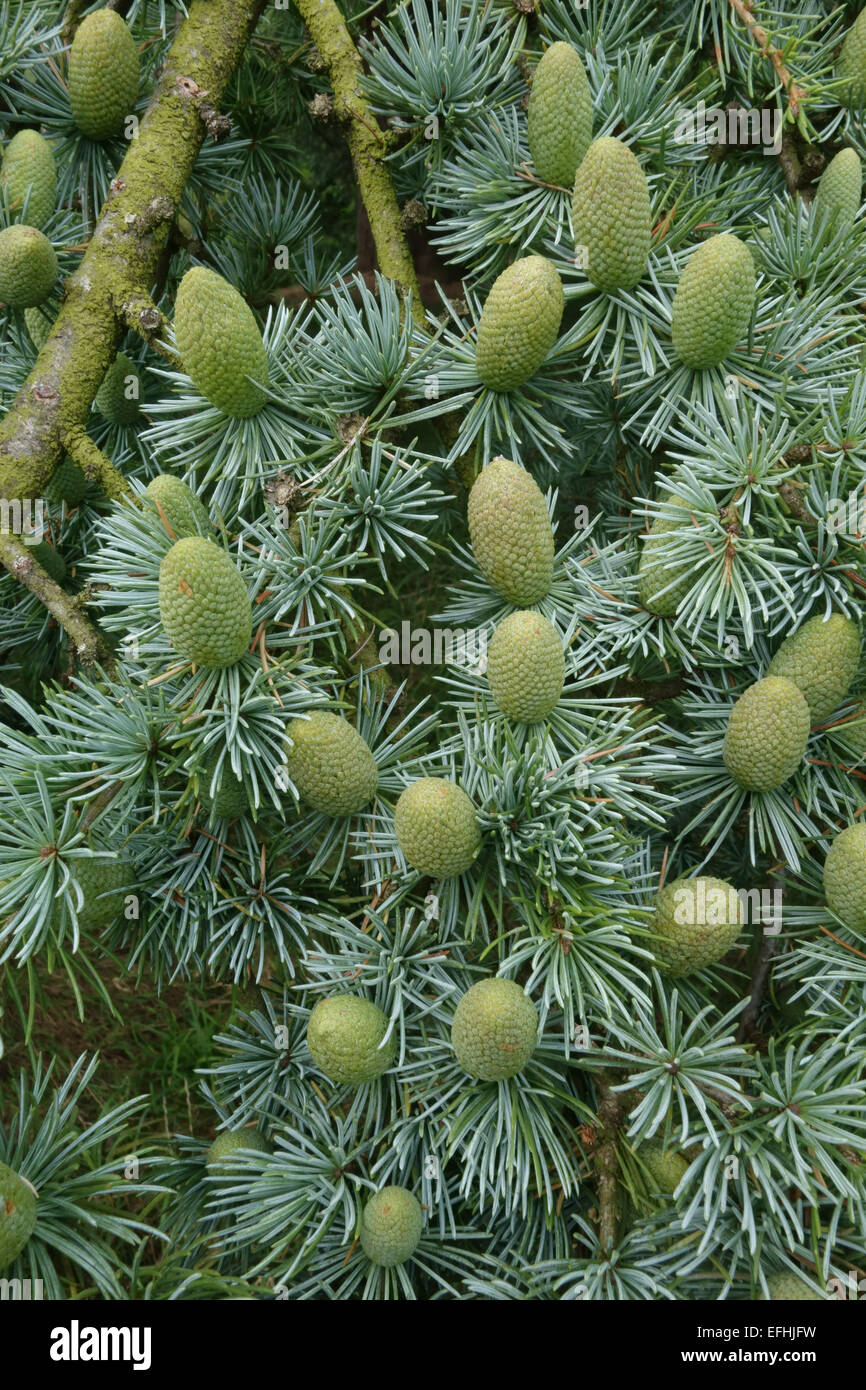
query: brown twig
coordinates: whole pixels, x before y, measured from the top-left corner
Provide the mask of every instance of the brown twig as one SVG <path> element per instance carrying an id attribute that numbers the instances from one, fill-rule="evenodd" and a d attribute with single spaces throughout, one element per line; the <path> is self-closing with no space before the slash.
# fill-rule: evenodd
<path id="1" fill-rule="evenodd" d="M 620 1168 L 617 1147 L 619 1130 L 628 1112 L 628 1107 L 619 1095 L 613 1091 L 610 1082 L 596 1075 L 595 1082 L 599 1095 L 598 1117 L 600 1124 L 599 1139 L 593 1150 L 593 1159 L 596 1175 L 596 1192 L 598 1204 L 598 1224 L 600 1244 L 605 1251 L 612 1251 L 616 1245 L 621 1213 L 618 1197 Z"/>
<path id="2" fill-rule="evenodd" d="M 755 1039 L 756 1027 L 771 969 L 773 960 L 777 952 L 781 936 L 778 931 L 771 933 L 765 929 L 765 924 L 760 922 L 761 937 L 754 961 L 749 1001 L 741 1017 L 737 1034 L 737 1042 Z M 782 889 L 784 892 L 785 874 L 784 868 L 778 875 Z"/>
<path id="3" fill-rule="evenodd" d="M 752 0 L 728 0 L 733 9 L 748 29 L 761 54 L 770 61 L 787 95 L 789 108 L 795 117 L 799 113 L 802 100 L 807 96 L 807 91 L 797 84 L 784 62 L 781 51 L 771 44 L 768 33 L 755 19 L 752 12 Z"/>

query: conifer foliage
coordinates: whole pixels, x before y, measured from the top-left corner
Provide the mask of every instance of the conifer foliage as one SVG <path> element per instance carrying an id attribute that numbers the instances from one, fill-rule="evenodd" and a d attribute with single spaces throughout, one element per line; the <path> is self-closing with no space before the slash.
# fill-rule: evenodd
<path id="1" fill-rule="evenodd" d="M 49 1298 L 828 1300 L 863 1276 L 866 1257 L 866 655 L 861 646 L 866 569 L 866 220 L 861 213 L 866 111 L 866 10 L 794 0 L 421 0 L 371 8 L 354 0 L 134 0 L 127 4 L 1 0 L 0 12 L 0 1002 L 0 1276 L 42 1279 Z M 43 1059 L 45 1013 L 69 1019 L 94 1054 L 111 1025 L 138 1058 L 135 1087 L 86 1055 Z M 176 1013 L 176 1046 L 159 1048 L 165 1008 Z"/>

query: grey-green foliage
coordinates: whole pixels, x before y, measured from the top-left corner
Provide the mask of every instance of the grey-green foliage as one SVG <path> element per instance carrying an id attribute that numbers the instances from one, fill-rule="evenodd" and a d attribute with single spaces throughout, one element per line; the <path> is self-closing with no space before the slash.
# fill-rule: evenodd
<path id="1" fill-rule="evenodd" d="M 531 25 L 511 6 L 417 0 L 377 17 L 363 43 L 363 89 L 378 118 L 404 222 L 422 230 L 445 262 L 422 276 L 424 325 L 385 275 L 354 272 L 355 242 L 337 243 L 342 125 L 310 123 L 329 85 L 296 15 L 269 10 L 225 98 L 233 138 L 204 145 L 172 234 L 160 310 L 171 323 L 182 276 L 204 265 L 240 294 L 267 392 L 248 416 L 215 410 L 179 367 L 142 342 L 140 414 L 118 425 L 93 412 L 86 427 L 129 484 L 130 500 L 113 503 L 98 487 L 88 442 L 71 441 L 88 470 L 47 489 L 44 544 L 65 560 L 64 586 L 105 633 L 115 661 L 85 668 L 36 594 L 1 576 L 0 948 L 6 1041 L 40 1014 L 39 981 L 51 978 L 52 1008 L 99 1041 L 105 1014 L 142 977 L 164 989 L 206 982 L 220 1019 L 191 1134 L 165 1139 L 165 1117 L 126 1106 L 132 1150 L 158 1130 L 163 1163 L 146 1217 L 166 1235 L 168 1254 L 121 1213 L 119 1112 L 111 1104 L 77 1150 L 64 1101 L 25 1135 L 16 1097 L 0 1096 L 0 1161 L 41 1185 L 32 1249 L 55 1297 L 270 1297 L 277 1284 L 293 1299 L 763 1300 L 788 1270 L 818 1293 L 863 1263 L 866 974 L 855 884 L 823 872 L 829 844 L 862 816 L 864 671 L 847 644 L 845 678 L 811 716 L 795 687 L 725 744 L 786 639 L 814 619 L 831 643 L 862 611 L 866 398 L 863 312 L 866 230 L 855 214 L 863 127 L 834 66 L 850 12 L 787 0 L 755 11 L 806 93 L 796 113 L 774 67 L 726 3 L 548 0 Z M 589 277 L 575 260 L 570 189 L 538 177 L 530 154 L 526 75 L 552 43 L 572 45 L 586 70 L 595 136 L 634 175 L 636 245 L 612 248 L 629 274 Z M 58 210 L 46 225 L 64 278 L 72 273 L 125 150 L 79 138 L 63 85 L 58 5 L 34 3 L 25 16 L 0 3 L 0 125 L 43 127 L 58 158 Z M 159 572 L 172 545 L 218 548 L 249 613 L 226 666 L 204 666 L 173 647 L 159 617 Z M 499 455 L 529 473 L 546 537 L 540 583 L 506 585 L 488 543 L 472 545 L 466 501 L 475 477 Z M 673 302 L 686 267 L 709 235 L 734 237 L 756 286 L 723 343 L 677 357 Z M 494 321 L 493 357 L 507 328 L 512 371 L 484 387 L 476 370 L 475 333 L 496 279 L 528 258 L 545 258 L 565 304 L 532 362 L 519 355 L 524 322 Z M 457 1001 L 493 978 L 521 992 L 538 1023 L 514 1067 L 464 1068 L 451 1043 Z M 725 113 L 746 102 L 794 125 L 818 199 L 792 197 L 780 162 L 728 125 L 724 147 L 674 133 L 700 101 Z M 656 894 L 686 877 L 729 884 L 747 894 L 745 920 L 664 922 L 671 939 L 706 942 L 683 974 L 657 973 Z M 322 998 L 363 999 L 387 1066 L 323 1067 L 309 1021 Z M 395 811 L 407 786 L 459 788 L 465 833 L 455 856 L 419 856 Z M 361 1238 L 372 1193 L 405 1188 L 421 1207 L 393 1265 L 372 1262 Z M 184 6 L 135 0 L 126 13 L 142 58 L 142 110 Z M 33 369 L 36 320 L 15 310 L 0 321 L 0 400 L 6 409 Z M 619 1224 L 612 1254 L 595 1136 L 609 1095 L 622 1101 L 615 1141 Z M 536 718 L 529 637 L 543 629 L 557 655 L 553 691 Z M 495 631 L 511 633 L 522 705 L 498 700 Z M 226 1166 L 205 1163 L 214 1134 L 250 1128 L 262 1145 Z M 748 1013 L 765 912 L 780 926 L 767 983 Z M 676 1191 L 648 1185 L 640 1154 L 678 1154 Z M 519 488 L 484 532 L 522 537 Z M 300 757 L 291 733 L 308 723 L 341 735 Z M 208 340 L 205 359 L 222 376 L 235 343 Z M 698 293 L 688 305 L 694 329 L 711 324 Z M 794 749 L 768 776 L 767 746 Z M 617 222 L 610 195 L 593 234 Z M 196 615 L 209 625 L 206 575 Z"/>

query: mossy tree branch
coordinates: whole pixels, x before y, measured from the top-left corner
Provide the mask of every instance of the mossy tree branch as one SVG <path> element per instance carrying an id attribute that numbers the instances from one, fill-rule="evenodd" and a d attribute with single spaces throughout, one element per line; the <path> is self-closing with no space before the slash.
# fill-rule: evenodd
<path id="1" fill-rule="evenodd" d="M 172 221 L 209 125 L 200 99 L 207 95 L 209 111 L 219 101 L 247 45 L 265 0 L 194 0 L 175 39 L 145 115 L 116 176 L 78 270 L 65 281 L 62 308 L 32 370 L 0 427 L 0 498 L 36 498 L 44 491 L 65 451 L 87 454 L 88 471 L 115 497 L 122 491 L 119 475 L 103 456 L 88 450 L 83 433 L 91 403 L 115 355 L 129 318 L 129 306 L 149 302 Z M 50 607 L 80 649 L 91 650 L 98 645 L 95 633 L 68 595 L 65 603 L 41 581 L 27 585 Z M 12 574 L 26 581 L 15 545 L 2 545 L 0 558 Z M 74 5 L 66 16 L 74 23 Z"/>
<path id="2" fill-rule="evenodd" d="M 620 1129 L 628 1113 L 628 1107 L 618 1093 L 614 1092 L 610 1081 L 597 1076 L 595 1080 L 599 1098 L 598 1111 L 599 1135 L 593 1154 L 596 1179 L 597 1211 L 597 1224 L 600 1244 L 603 1250 L 610 1251 L 616 1247 L 621 1214 L 618 1188 L 620 1168 L 617 1147 Z"/>
<path id="3" fill-rule="evenodd" d="M 69 432 L 65 441 L 67 450 L 71 458 L 82 470 L 88 480 L 98 482 L 105 494 L 113 500 L 129 499 L 133 495 L 121 473 L 90 437 L 83 426 Z"/>
<path id="4" fill-rule="evenodd" d="M 113 665 L 113 656 L 105 640 L 85 615 L 81 596 L 70 595 L 52 579 L 34 557 L 33 550 L 16 537 L 5 533 L 0 533 L 0 559 L 8 571 L 47 608 L 66 632 L 74 645 L 79 659 L 86 665 L 98 662 L 110 670 Z"/>
<path id="5" fill-rule="evenodd" d="M 70 43 L 87 7 L 89 0 L 68 0 L 64 16 L 61 34 L 64 43 Z"/>
<path id="6" fill-rule="evenodd" d="M 0 496 L 12 498 L 38 495 L 49 481 L 64 451 L 66 438 L 86 422 L 88 409 L 116 352 L 125 325 L 124 306 L 134 299 L 149 298 L 172 217 L 194 166 L 206 129 L 196 96 L 206 89 L 211 102 L 219 100 L 248 42 L 264 0 L 194 0 L 173 45 L 140 128 L 114 180 L 96 228 L 78 270 L 66 280 L 63 306 L 28 378 L 0 428 Z"/>
<path id="7" fill-rule="evenodd" d="M 423 327 L 426 322 L 417 275 L 402 223 L 400 210 L 386 157 L 388 150 L 386 138 L 362 93 L 359 80 L 362 70 L 360 57 L 335 0 L 295 0 L 296 6 L 327 68 L 334 95 L 334 113 L 343 122 L 360 195 L 369 219 L 381 274 L 394 281 L 406 295 L 411 292 L 413 317 Z"/>

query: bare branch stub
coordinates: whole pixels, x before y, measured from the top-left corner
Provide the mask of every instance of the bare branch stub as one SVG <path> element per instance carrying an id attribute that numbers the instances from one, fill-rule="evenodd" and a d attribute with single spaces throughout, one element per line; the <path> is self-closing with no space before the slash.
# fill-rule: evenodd
<path id="1" fill-rule="evenodd" d="M 193 101 L 204 123 L 208 133 L 215 142 L 220 142 L 229 137 L 231 130 L 231 119 L 220 111 L 207 100 L 209 93 L 189 77 L 181 76 L 176 81 L 176 90 Z"/>

